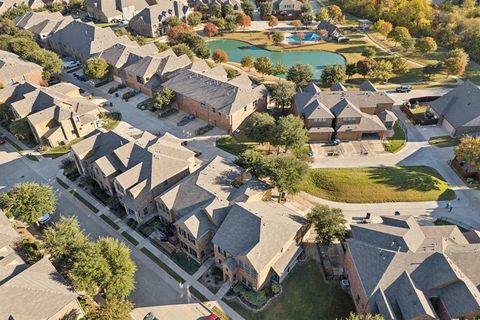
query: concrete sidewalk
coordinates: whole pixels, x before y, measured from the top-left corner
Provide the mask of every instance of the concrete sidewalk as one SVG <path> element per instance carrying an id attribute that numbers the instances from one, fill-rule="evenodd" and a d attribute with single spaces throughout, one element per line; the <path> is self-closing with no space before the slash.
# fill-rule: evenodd
<path id="1" fill-rule="evenodd" d="M 199 282 L 196 277 L 189 274 L 181 268 L 167 256 L 149 242 L 145 242 L 145 238 L 132 229 L 110 211 L 109 208 L 102 204 L 93 197 L 63 175 L 62 171 L 58 171 L 57 178 L 67 185 L 99 211 L 94 214 L 100 218 L 103 214 L 117 225 L 118 229 L 110 225 L 115 230 L 118 235 L 122 235 L 126 240 L 125 243 L 139 250 L 144 247 L 152 253 L 185 281 L 182 285 L 179 283 L 164 270 L 160 268 L 166 279 L 172 287 L 176 288 L 180 291 L 185 291 L 188 296 L 188 288 L 193 287 L 204 296 L 207 300 L 216 302 L 231 319 L 235 320 L 239 320 L 243 319 L 240 315 Z M 123 236 L 122 232 L 125 232 L 138 242 L 136 244 L 132 243 L 129 239 Z M 67 193 L 71 195 L 68 191 Z"/>

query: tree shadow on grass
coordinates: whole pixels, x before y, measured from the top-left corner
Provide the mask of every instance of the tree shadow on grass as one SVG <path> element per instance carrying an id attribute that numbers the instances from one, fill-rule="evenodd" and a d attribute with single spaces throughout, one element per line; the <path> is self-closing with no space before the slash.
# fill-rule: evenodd
<path id="1" fill-rule="evenodd" d="M 439 184 L 439 180 L 427 173 L 406 168 L 398 167 L 379 167 L 369 169 L 370 178 L 378 183 L 393 187 L 398 191 L 407 191 L 412 190 L 422 192 L 426 192 L 440 190 Z"/>

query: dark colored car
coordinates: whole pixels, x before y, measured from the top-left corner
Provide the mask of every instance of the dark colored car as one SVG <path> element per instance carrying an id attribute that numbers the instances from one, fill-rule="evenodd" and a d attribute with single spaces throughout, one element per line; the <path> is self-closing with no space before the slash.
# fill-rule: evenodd
<path id="1" fill-rule="evenodd" d="M 0 138 L 0 145 L 2 145 L 6 143 L 6 140 L 2 138 Z"/>

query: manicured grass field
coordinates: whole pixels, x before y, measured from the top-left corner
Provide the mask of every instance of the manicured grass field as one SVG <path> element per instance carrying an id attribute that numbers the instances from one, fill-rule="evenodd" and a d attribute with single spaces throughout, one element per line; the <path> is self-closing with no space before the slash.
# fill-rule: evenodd
<path id="1" fill-rule="evenodd" d="M 385 150 L 391 153 L 395 153 L 401 150 L 406 144 L 406 140 L 405 133 L 397 121 L 394 126 L 394 135 L 391 137 L 387 138 L 387 142 L 384 145 Z"/>
<path id="2" fill-rule="evenodd" d="M 185 271 L 191 275 L 192 275 L 197 271 L 200 266 L 196 261 L 186 255 L 185 253 L 181 252 L 177 252 L 171 256 L 171 259 L 179 266 Z"/>
<path id="3" fill-rule="evenodd" d="M 449 136 L 441 136 L 437 137 L 433 137 L 428 140 L 429 144 L 440 148 L 457 146 L 459 144 L 459 140 L 451 137 Z"/>
<path id="4" fill-rule="evenodd" d="M 225 301 L 245 318 L 251 320 L 264 320 L 295 319 L 299 320 L 320 319 L 339 319 L 347 316 L 354 308 L 353 302 L 348 294 L 341 289 L 338 282 L 333 282 L 325 283 L 321 272 L 317 263 L 313 261 L 298 264 L 286 280 L 282 283 L 283 291 L 281 295 L 270 303 L 266 309 L 260 312 L 255 313 L 242 307 L 239 303 L 232 301 Z"/>
<path id="5" fill-rule="evenodd" d="M 300 186 L 301 190 L 321 198 L 335 201 L 353 203 L 411 202 L 426 201 L 451 200 L 455 198 L 455 193 L 439 173 L 433 168 L 425 166 L 411 166 L 407 167 L 379 167 L 357 168 L 311 169 Z"/>

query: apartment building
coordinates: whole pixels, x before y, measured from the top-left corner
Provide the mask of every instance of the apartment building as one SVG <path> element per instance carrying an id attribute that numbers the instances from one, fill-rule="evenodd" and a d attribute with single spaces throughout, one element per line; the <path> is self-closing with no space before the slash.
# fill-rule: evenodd
<path id="1" fill-rule="evenodd" d="M 16 17 L 13 21 L 16 26 L 23 29 L 28 30 L 34 34 L 39 41 L 45 43 L 46 39 L 56 32 L 60 30 L 73 21 L 73 18 L 70 16 L 64 16 L 59 12 L 53 12 L 44 11 L 40 12 L 28 12 L 20 16 Z"/>
<path id="2" fill-rule="evenodd" d="M 86 0 L 86 7 L 88 16 L 100 22 L 112 22 L 112 20 L 131 19 L 135 14 L 143 9 L 153 2 L 152 0 L 118 0 L 114 1 L 110 0 Z"/>
<path id="3" fill-rule="evenodd" d="M 322 92 L 315 84 L 311 83 L 303 90 L 295 95 L 294 102 L 293 112 L 302 118 L 308 131 L 308 135 L 311 141 L 327 141 L 337 138 L 341 140 L 359 140 L 367 138 L 384 139 L 386 131 L 393 127 L 396 120 L 395 115 L 391 112 L 394 102 L 386 93 L 375 91 L 348 91 L 342 90 L 326 92 Z"/>
<path id="4" fill-rule="evenodd" d="M 71 147 L 71 153 L 76 162 L 79 172 L 92 178 L 109 194 L 117 196 L 128 216 L 140 222 L 151 218 L 156 211 L 154 198 L 188 175 L 199 167 L 193 152 L 181 145 L 181 140 L 167 133 L 159 137 L 146 132 L 136 139 L 126 139 L 112 132 L 103 133 L 99 132 L 95 133 Z"/>
<path id="5" fill-rule="evenodd" d="M 344 263 L 344 268 L 350 282 L 350 288 L 358 313 L 380 314 L 386 319 L 474 319 L 480 315 L 480 272 L 478 263 L 480 252 L 478 243 L 470 244 L 456 225 L 437 226 L 420 226 L 413 216 L 382 216 L 383 222 L 378 224 L 351 225 L 353 237 L 347 240 L 348 247 Z"/>
<path id="6" fill-rule="evenodd" d="M 232 133 L 241 126 L 252 113 L 263 110 L 266 106 L 268 94 L 266 87 L 263 85 L 255 85 L 245 73 L 242 74 L 232 79 L 228 79 L 226 71 L 222 66 L 218 66 L 211 68 L 202 60 L 194 62 L 190 68 L 180 70 L 162 85 L 175 91 L 177 107 L 181 110 L 194 115 L 199 118 L 230 133 Z"/>
<path id="7" fill-rule="evenodd" d="M 53 147 L 63 144 L 67 144 L 73 140 L 85 136 L 97 128 L 98 115 L 100 111 L 99 107 L 80 95 L 79 88 L 69 83 L 62 83 L 49 87 L 38 87 L 28 83 L 24 83 L 17 86 L 9 100 L 8 106 L 12 116 L 16 120 L 25 118 L 31 129 L 37 143 L 42 144 L 47 144 Z"/>
<path id="8" fill-rule="evenodd" d="M 44 82 L 42 76 L 43 68 L 35 63 L 29 62 L 22 59 L 17 55 L 13 53 L 6 51 L 0 50 L 0 85 L 4 86 L 9 86 L 27 81 L 37 84 L 41 84 Z"/>

